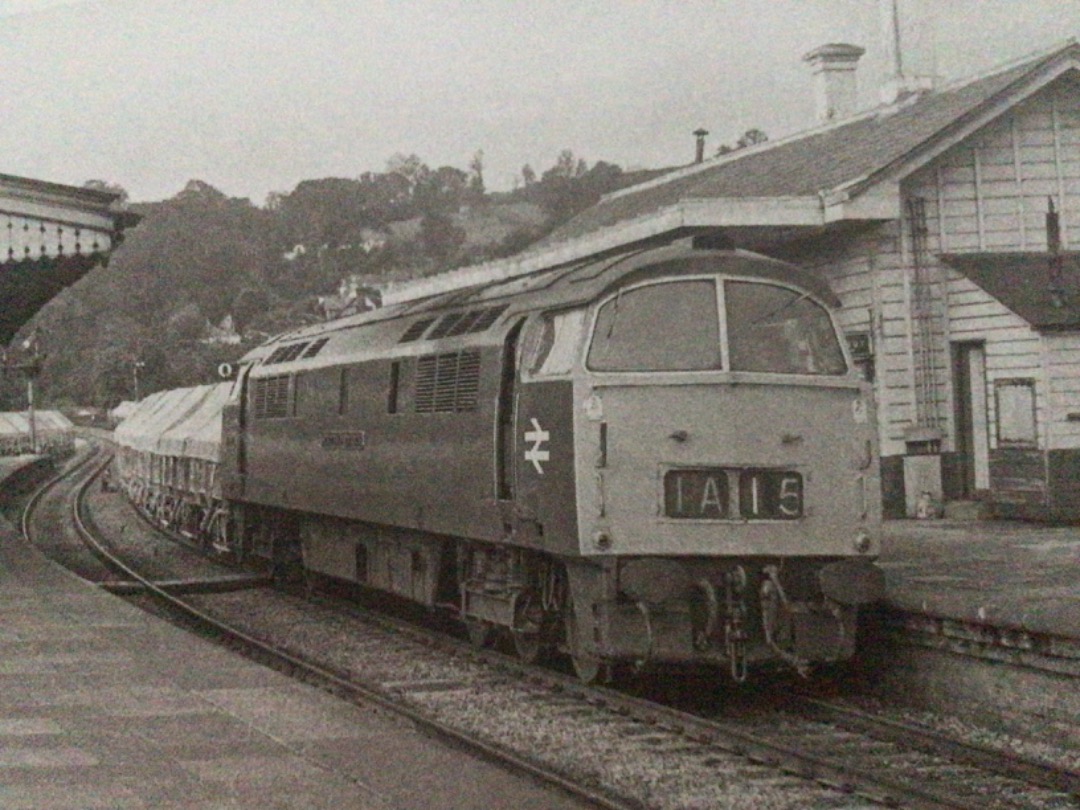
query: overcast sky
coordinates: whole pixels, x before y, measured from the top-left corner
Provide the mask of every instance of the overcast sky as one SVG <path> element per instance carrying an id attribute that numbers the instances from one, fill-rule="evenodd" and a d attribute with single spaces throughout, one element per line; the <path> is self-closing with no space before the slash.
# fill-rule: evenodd
<path id="1" fill-rule="evenodd" d="M 565 147 L 591 163 L 603 159 L 629 168 L 671 166 L 693 160 L 693 129 L 710 129 L 709 153 L 753 126 L 775 138 L 814 124 L 810 77 L 801 55 L 825 42 L 850 42 L 868 49 L 859 67 L 860 94 L 867 105 L 875 99 L 886 68 L 878 0 L 281 0 L 0 0 L 0 172 L 77 185 L 91 178 L 121 184 L 137 202 L 169 198 L 194 177 L 261 205 L 269 191 L 289 191 L 303 179 L 381 171 L 394 153 L 417 153 L 428 165 L 466 168 L 476 149 L 484 150 L 488 188 L 509 188 L 525 163 L 542 172 Z M 905 0 L 905 14 L 920 24 L 914 55 L 947 81 L 966 76 L 1080 35 L 1080 0 Z"/>

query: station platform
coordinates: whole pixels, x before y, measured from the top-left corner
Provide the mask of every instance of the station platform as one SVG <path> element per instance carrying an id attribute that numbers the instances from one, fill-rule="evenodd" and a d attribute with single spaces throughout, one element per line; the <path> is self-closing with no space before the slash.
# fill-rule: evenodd
<path id="1" fill-rule="evenodd" d="M 81 580 L 42 556 L 0 517 L 0 808 L 7 810 L 74 810 L 143 808 L 157 810 L 223 810 L 286 808 L 379 808 L 579 808 L 564 795 L 421 734 L 415 727 L 375 710 L 357 706 L 293 680 L 177 628 Z"/>
<path id="2" fill-rule="evenodd" d="M 888 604 L 900 610 L 989 626 L 1022 630 L 1070 639 L 1080 639 L 1080 527 L 1053 527 L 1030 523 L 995 521 L 900 520 L 883 523 L 881 553 L 878 562 L 886 574 Z"/>

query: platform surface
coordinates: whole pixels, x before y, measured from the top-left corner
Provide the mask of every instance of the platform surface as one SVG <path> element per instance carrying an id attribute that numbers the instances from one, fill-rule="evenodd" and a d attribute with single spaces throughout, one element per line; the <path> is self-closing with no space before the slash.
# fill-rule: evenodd
<path id="1" fill-rule="evenodd" d="M 0 808 L 7 810 L 88 810 L 92 808 L 166 810 L 224 810 L 286 808 L 356 810 L 399 808 L 563 808 L 578 807 L 562 795 L 422 735 L 412 726 L 368 708 L 358 707 L 272 671 L 174 627 L 82 581 L 40 556 L 0 517 Z"/>
<path id="2" fill-rule="evenodd" d="M 888 604 L 903 610 L 969 622 L 1020 629 L 1080 640 L 1080 527 L 1052 527 L 1038 524 L 1002 521 L 886 520 L 882 533 L 882 551 L 878 563 L 886 571 Z"/>

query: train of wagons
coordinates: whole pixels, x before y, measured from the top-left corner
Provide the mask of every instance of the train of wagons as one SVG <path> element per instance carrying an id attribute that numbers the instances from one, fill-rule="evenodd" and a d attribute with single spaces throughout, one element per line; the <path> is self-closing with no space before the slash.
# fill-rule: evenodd
<path id="1" fill-rule="evenodd" d="M 565 652 L 583 680 L 600 678 L 616 664 L 722 666 L 740 681 L 752 669 L 781 662 L 800 671 L 853 657 L 859 608 L 880 598 L 878 462 L 870 390 L 851 361 L 833 315 L 837 300 L 823 280 L 803 269 L 697 237 L 598 257 L 386 307 L 279 335 L 244 356 L 230 382 L 151 394 L 116 431 L 116 475 L 135 504 L 164 525 L 237 558 L 360 584 L 455 614 L 477 645 L 507 635 L 525 660 Z"/>

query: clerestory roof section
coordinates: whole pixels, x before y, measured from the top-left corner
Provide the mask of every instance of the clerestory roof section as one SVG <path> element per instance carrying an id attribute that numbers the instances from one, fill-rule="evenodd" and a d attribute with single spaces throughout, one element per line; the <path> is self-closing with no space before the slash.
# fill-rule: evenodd
<path id="1" fill-rule="evenodd" d="M 786 210 L 803 218 L 791 224 L 805 224 L 806 206 L 814 203 L 822 211 L 832 195 L 848 199 L 861 194 L 927 148 L 986 116 L 1027 86 L 1040 86 L 1039 80 L 1053 78 L 1061 68 L 1080 67 L 1080 44 L 1071 40 L 1053 50 L 938 91 L 924 93 L 883 108 L 795 136 L 740 151 L 670 173 L 660 178 L 609 195 L 548 236 L 543 245 L 567 242 L 619 224 L 669 211 L 666 221 L 693 219 L 694 207 L 710 201 L 766 219 L 759 224 L 780 225 L 767 219 L 776 215 L 776 205 L 766 206 L 765 201 L 789 201 Z M 710 214 L 724 219 L 724 212 L 714 205 Z M 670 212 L 681 209 L 681 217 L 671 217 Z M 789 203 L 804 200 L 802 208 Z M 746 206 L 747 201 L 757 201 L 753 208 Z"/>

